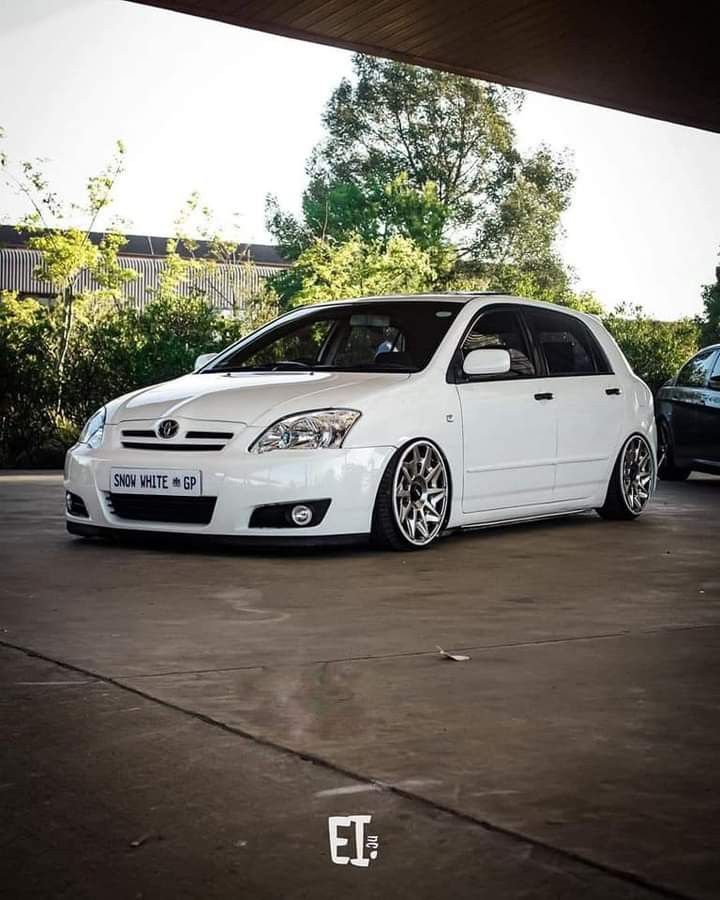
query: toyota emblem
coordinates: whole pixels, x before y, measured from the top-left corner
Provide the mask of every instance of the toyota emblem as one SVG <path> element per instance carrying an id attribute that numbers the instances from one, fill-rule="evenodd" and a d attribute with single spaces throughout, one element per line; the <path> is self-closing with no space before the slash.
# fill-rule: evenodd
<path id="1" fill-rule="evenodd" d="M 179 427 L 178 422 L 174 420 L 168 419 L 160 422 L 157 428 L 157 433 L 160 438 L 169 439 L 174 437 L 178 433 Z"/>

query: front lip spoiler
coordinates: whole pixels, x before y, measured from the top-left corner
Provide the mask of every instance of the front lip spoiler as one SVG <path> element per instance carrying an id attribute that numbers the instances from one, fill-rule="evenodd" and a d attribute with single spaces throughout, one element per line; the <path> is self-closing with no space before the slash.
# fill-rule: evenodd
<path id="1" fill-rule="evenodd" d="M 91 538 L 110 539 L 115 542 L 129 545 L 140 542 L 145 546 L 153 542 L 166 548 L 169 541 L 185 547 L 194 545 L 208 547 L 215 545 L 228 545 L 242 547 L 264 547 L 301 548 L 346 546 L 369 543 L 370 535 L 363 533 L 332 535 L 308 535 L 288 536 L 224 535 L 198 534 L 135 529 L 125 529 L 100 526 L 66 520 L 67 531 L 73 535 Z"/>

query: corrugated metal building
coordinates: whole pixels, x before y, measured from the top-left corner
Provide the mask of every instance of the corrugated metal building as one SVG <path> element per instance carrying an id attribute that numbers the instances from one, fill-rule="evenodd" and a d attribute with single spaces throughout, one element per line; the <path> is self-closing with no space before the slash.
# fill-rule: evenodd
<path id="1" fill-rule="evenodd" d="M 198 291 L 206 296 L 208 303 L 227 314 L 241 306 L 243 301 L 257 292 L 267 278 L 290 266 L 273 245 L 241 245 L 232 262 L 217 263 L 210 274 L 194 275 L 179 286 L 178 292 L 187 296 Z M 41 299 L 55 297 L 59 289 L 48 281 L 37 278 L 37 272 L 41 262 L 40 252 L 27 248 L 26 237 L 10 226 L 0 226 L 0 290 L 8 290 Z M 160 275 L 165 264 L 165 250 L 168 238 L 149 236 L 127 235 L 128 241 L 119 254 L 119 265 L 136 273 L 136 277 L 125 284 L 123 294 L 129 304 L 141 308 L 151 299 L 158 286 Z M 88 273 L 82 272 L 76 286 L 76 293 L 98 289 L 98 285 Z M 198 241 L 193 256 L 198 259 L 208 259 L 208 242 Z M 93 233 L 90 240 L 99 244 L 103 234 Z M 190 259 L 190 255 L 181 245 L 178 249 L 181 256 Z"/>

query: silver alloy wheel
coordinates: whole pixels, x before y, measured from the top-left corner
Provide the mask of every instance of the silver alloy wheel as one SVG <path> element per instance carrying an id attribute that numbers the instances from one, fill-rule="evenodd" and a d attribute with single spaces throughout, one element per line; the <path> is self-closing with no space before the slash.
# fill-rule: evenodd
<path id="1" fill-rule="evenodd" d="M 620 471 L 621 475 L 621 487 L 624 500 L 630 512 L 636 515 L 640 514 L 649 500 L 653 486 L 654 468 L 653 453 L 647 441 L 638 434 L 628 440 L 623 451 Z"/>
<path id="2" fill-rule="evenodd" d="M 414 545 L 424 545 L 429 543 L 438 535 L 444 523 L 449 494 L 448 475 L 444 460 L 438 449 L 429 441 L 416 441 L 405 450 L 398 462 L 393 483 L 393 509 L 396 522 L 404 538 Z"/>

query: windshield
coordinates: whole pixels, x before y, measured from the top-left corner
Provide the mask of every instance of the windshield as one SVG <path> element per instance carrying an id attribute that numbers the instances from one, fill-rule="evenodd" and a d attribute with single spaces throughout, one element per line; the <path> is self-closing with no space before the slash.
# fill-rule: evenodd
<path id="1" fill-rule="evenodd" d="M 207 368 L 206 372 L 323 370 L 417 372 L 428 364 L 460 308 L 460 304 L 451 302 L 411 301 L 393 301 L 320 308 L 316 307 L 304 314 L 289 320 L 279 320 L 275 326 L 229 350 Z"/>

